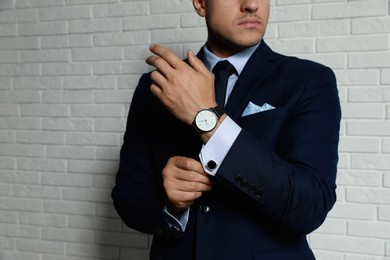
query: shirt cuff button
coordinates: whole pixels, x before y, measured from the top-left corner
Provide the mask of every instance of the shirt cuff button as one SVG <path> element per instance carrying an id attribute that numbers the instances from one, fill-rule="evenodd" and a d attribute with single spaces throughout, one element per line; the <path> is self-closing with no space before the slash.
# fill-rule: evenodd
<path id="1" fill-rule="evenodd" d="M 209 160 L 211 161 L 208 161 L 206 166 L 210 171 L 211 169 L 211 171 L 216 169 L 217 165 L 217 164 L 214 160 Z"/>

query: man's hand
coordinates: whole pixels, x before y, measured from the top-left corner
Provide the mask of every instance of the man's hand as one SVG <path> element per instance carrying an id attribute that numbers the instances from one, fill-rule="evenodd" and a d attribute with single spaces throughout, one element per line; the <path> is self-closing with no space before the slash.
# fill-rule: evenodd
<path id="1" fill-rule="evenodd" d="M 193 159 L 178 156 L 170 158 L 162 172 L 163 180 L 163 185 L 169 201 L 168 209 L 170 213 L 175 214 L 180 212 L 190 207 L 197 198 L 201 197 L 203 192 L 210 191 L 212 187 L 212 183 L 208 175 L 204 171 L 201 163 Z"/>
<path id="2" fill-rule="evenodd" d="M 187 53 L 189 64 L 186 63 L 170 50 L 159 45 L 152 45 L 149 50 L 157 56 L 149 56 L 145 62 L 157 69 L 151 73 L 151 78 L 153 82 L 151 86 L 151 91 L 167 108 L 171 113 L 186 124 L 191 125 L 197 112 L 201 110 L 216 106 L 214 87 L 214 77 L 190 49 Z"/>

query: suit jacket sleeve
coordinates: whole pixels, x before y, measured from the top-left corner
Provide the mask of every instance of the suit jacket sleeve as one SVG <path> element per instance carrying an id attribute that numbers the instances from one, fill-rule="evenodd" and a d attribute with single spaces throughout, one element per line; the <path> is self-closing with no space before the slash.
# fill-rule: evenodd
<path id="1" fill-rule="evenodd" d="M 294 104 L 264 113 L 273 113 L 273 117 L 285 116 L 284 122 L 274 129 L 275 134 L 269 138 L 274 140 L 275 145 L 266 144 L 254 135 L 252 131 L 247 129 L 247 123 L 241 123 L 243 129 L 239 135 L 222 163 L 216 176 L 220 181 L 247 198 L 260 214 L 268 214 L 282 225 L 302 233 L 309 233 L 321 225 L 336 199 L 335 190 L 336 169 L 338 160 L 338 154 L 339 126 L 341 114 L 335 78 L 333 73 L 330 69 L 321 66 L 309 79 Z M 267 120 L 257 124 L 267 124 Z"/>

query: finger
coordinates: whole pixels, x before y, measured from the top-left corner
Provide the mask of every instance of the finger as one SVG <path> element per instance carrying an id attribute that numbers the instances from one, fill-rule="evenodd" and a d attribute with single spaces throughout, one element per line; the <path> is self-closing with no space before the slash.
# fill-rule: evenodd
<path id="1" fill-rule="evenodd" d="M 202 172 L 203 172 L 203 168 L 202 164 L 198 161 L 194 159 L 186 157 L 175 157 L 174 159 L 174 163 L 178 168 L 189 171 Z"/>
<path id="2" fill-rule="evenodd" d="M 150 65 L 154 67 L 165 77 L 167 76 L 167 74 L 172 68 L 165 60 L 160 57 L 156 56 L 150 56 L 144 61 L 149 65 Z"/>
<path id="3" fill-rule="evenodd" d="M 150 51 L 163 59 L 172 67 L 176 69 L 177 68 L 181 67 L 187 64 L 173 52 L 170 50 L 169 49 L 157 44 L 154 44 L 150 46 Z"/>
<path id="4" fill-rule="evenodd" d="M 191 65 L 192 68 L 201 73 L 206 75 L 206 74 L 210 73 L 206 66 L 204 64 L 196 55 L 192 50 L 189 50 L 187 53 L 187 57 L 190 65 Z"/>

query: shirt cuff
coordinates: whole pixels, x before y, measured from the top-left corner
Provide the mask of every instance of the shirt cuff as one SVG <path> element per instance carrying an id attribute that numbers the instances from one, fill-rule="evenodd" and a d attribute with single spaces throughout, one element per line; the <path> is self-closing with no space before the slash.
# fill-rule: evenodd
<path id="1" fill-rule="evenodd" d="M 219 126 L 215 132 L 206 144 L 202 148 L 199 155 L 202 164 L 205 172 L 213 176 L 216 174 L 225 157 L 236 139 L 241 131 L 241 127 L 236 124 L 231 118 L 227 116 Z"/>
<path id="2" fill-rule="evenodd" d="M 164 206 L 163 211 L 164 214 L 169 227 L 172 228 L 176 229 L 176 230 L 181 232 L 185 232 L 186 227 L 188 222 L 189 214 L 189 208 L 184 211 L 184 212 L 180 214 L 176 217 L 169 213 L 166 206 Z"/>

